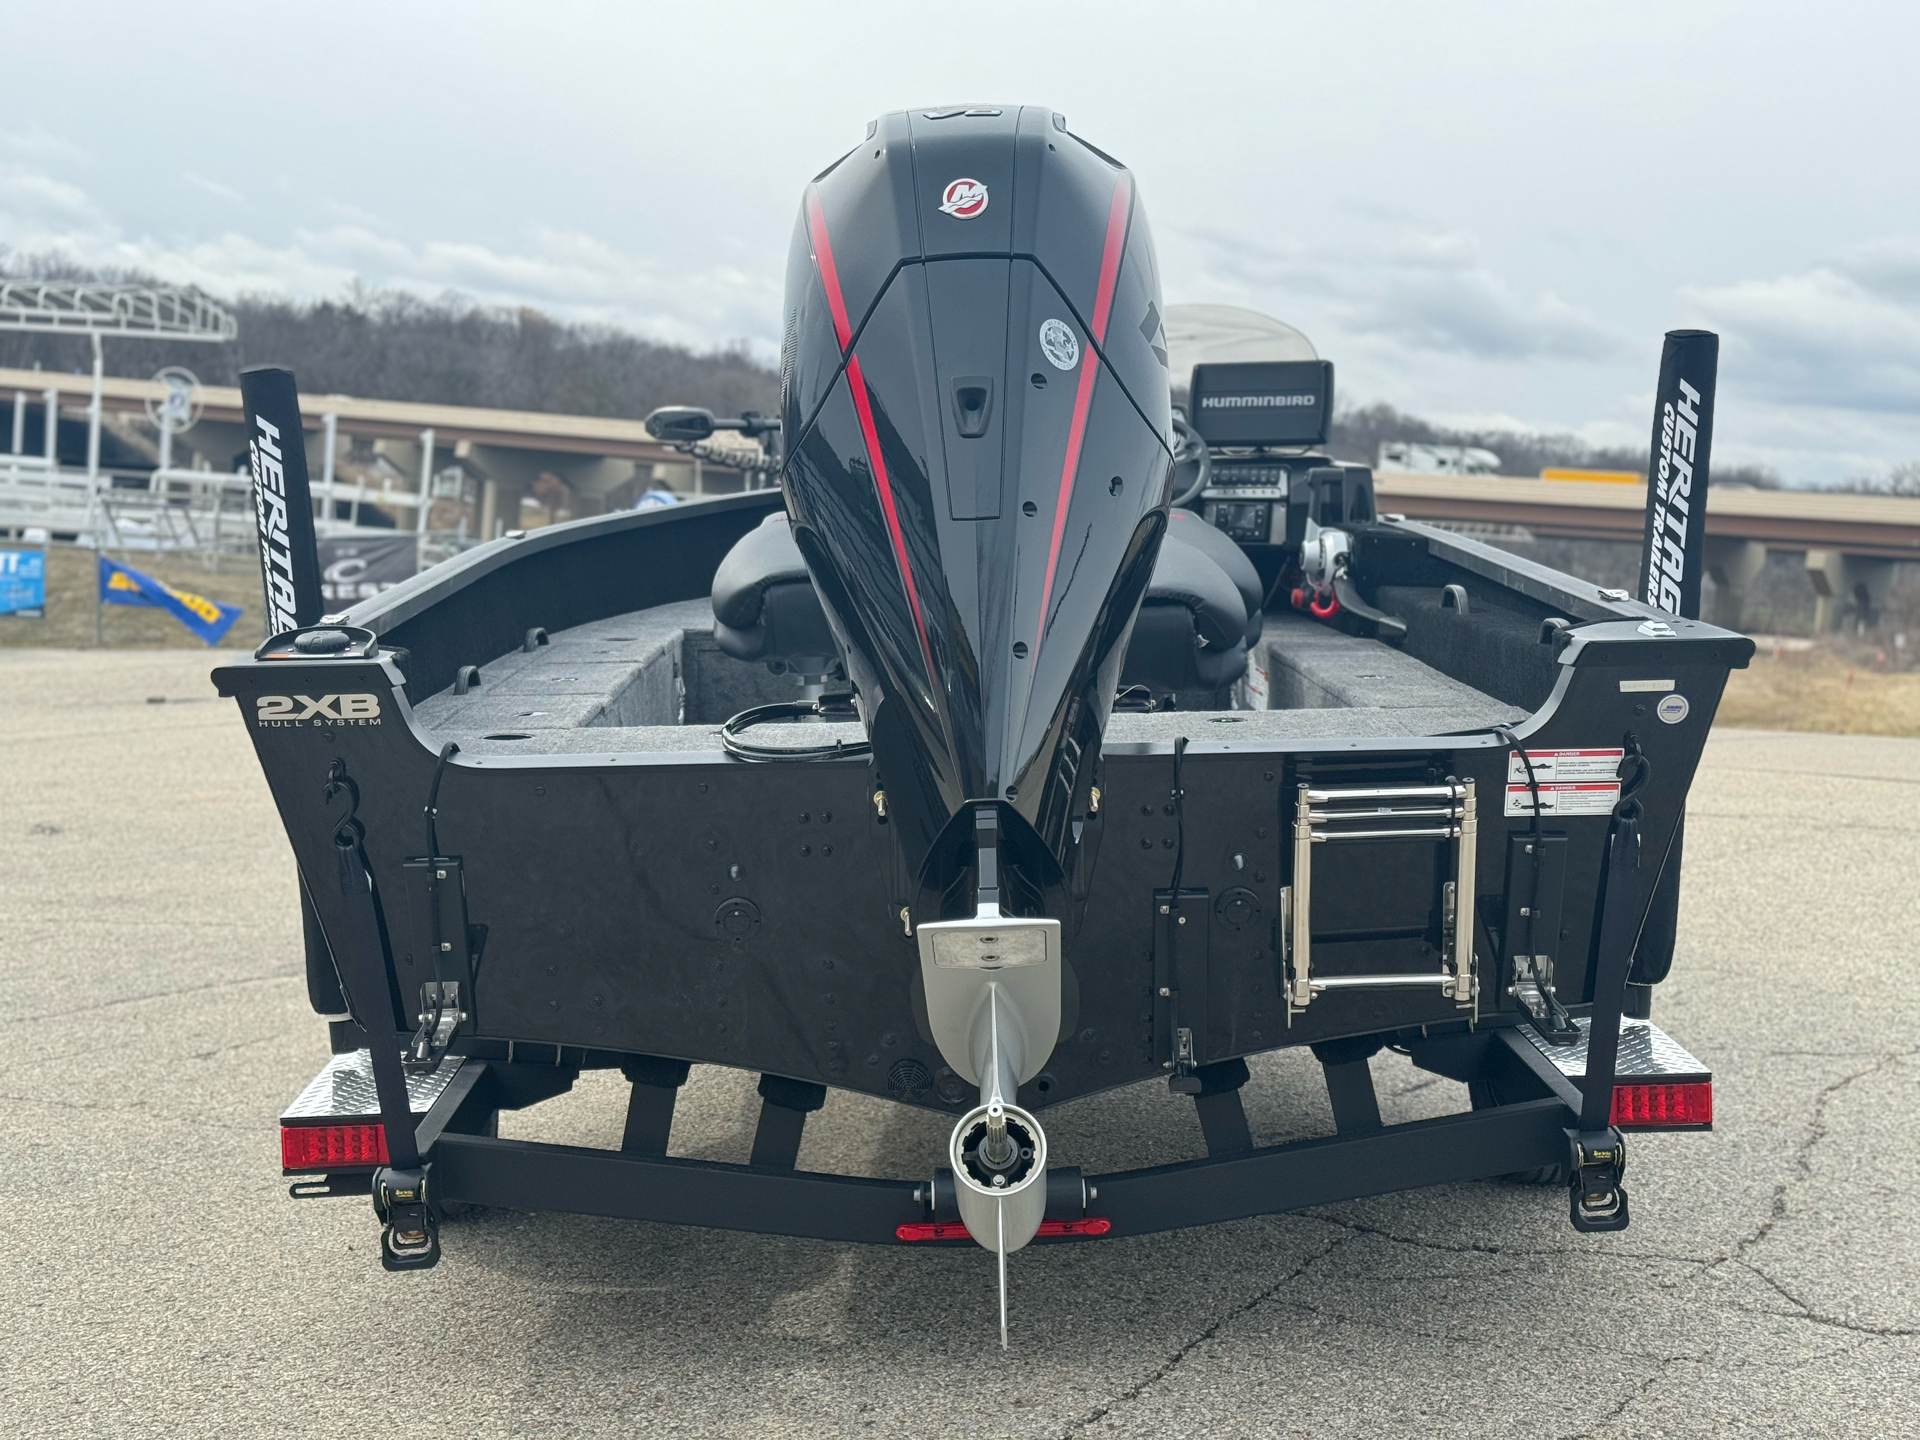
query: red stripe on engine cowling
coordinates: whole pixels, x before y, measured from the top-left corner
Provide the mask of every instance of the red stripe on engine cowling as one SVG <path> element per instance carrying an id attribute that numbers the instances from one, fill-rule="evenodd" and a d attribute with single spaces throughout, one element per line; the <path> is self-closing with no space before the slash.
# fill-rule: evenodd
<path id="1" fill-rule="evenodd" d="M 1035 668 L 1045 630 L 1053 585 L 1073 483 L 1076 475 L 1099 357 L 1095 347 L 1103 343 L 1122 252 L 1131 190 L 1130 176 L 1125 171 L 1115 180 L 1090 326 L 1092 343 L 1087 346 L 1082 361 L 1058 491 L 1032 659 Z"/>
<path id="2" fill-rule="evenodd" d="M 827 233 L 822 205 L 815 190 L 809 189 L 806 196 L 806 208 L 810 237 L 816 261 L 820 269 L 839 347 L 845 352 L 851 338 L 851 330 Z"/>
<path id="3" fill-rule="evenodd" d="M 850 352 L 851 329 L 833 258 L 822 207 L 816 190 L 809 188 L 805 204 L 810 238 L 829 306 L 838 343 L 846 358 L 846 378 L 861 428 L 865 449 L 931 684 L 939 689 L 922 611 L 907 554 L 901 524 L 885 466 L 865 382 L 857 357 Z"/>

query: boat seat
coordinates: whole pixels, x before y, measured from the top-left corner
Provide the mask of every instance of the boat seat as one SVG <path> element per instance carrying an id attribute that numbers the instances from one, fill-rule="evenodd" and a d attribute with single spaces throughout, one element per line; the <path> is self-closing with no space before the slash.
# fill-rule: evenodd
<path id="1" fill-rule="evenodd" d="M 1261 586 L 1253 566 L 1231 539 L 1189 512 L 1176 510 L 1152 573 L 1123 669 L 1122 686 L 1142 685 L 1158 695 L 1193 689 L 1216 690 L 1232 684 L 1244 670 L 1248 651 L 1262 633 Z M 712 588 L 715 644 L 734 659 L 763 662 L 778 673 L 822 676 L 838 665 L 838 650 L 785 513 L 774 513 L 734 545 L 717 569 Z"/>
<path id="2" fill-rule="evenodd" d="M 1142 685 L 1156 697 L 1194 690 L 1216 691 L 1233 684 L 1244 672 L 1249 651 L 1259 640 L 1263 626 L 1262 589 L 1255 567 L 1230 537 L 1188 511 L 1173 510 L 1137 620 L 1122 671 L 1121 689 Z"/>
<path id="3" fill-rule="evenodd" d="M 1121 675 L 1121 689 L 1142 685 L 1156 696 L 1197 689 L 1216 690 L 1231 684 L 1244 670 L 1247 653 L 1246 633 L 1250 622 L 1238 589 L 1222 567 L 1204 552 L 1169 533 L 1163 541 L 1135 623 Z"/>
<path id="4" fill-rule="evenodd" d="M 1249 649 L 1258 643 L 1262 631 L 1264 591 L 1259 575 L 1251 559 L 1227 534 L 1192 512 L 1175 508 L 1170 513 L 1169 536 L 1199 550 L 1221 567 L 1238 591 L 1247 616 L 1245 642 Z"/>
<path id="5" fill-rule="evenodd" d="M 777 673 L 791 672 L 804 676 L 823 676 L 839 666 L 839 652 L 785 512 L 774 512 L 733 546 L 716 571 L 711 592 L 717 646 L 735 659 L 764 661 Z"/>

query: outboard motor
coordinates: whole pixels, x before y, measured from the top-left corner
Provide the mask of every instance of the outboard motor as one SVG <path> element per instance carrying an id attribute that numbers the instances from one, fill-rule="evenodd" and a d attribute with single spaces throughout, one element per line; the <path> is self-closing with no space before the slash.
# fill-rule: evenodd
<path id="1" fill-rule="evenodd" d="M 1045 1138 L 1011 1093 L 1040 1070 L 1058 1038 L 1065 895 L 1082 821 L 1097 804 L 1094 770 L 1131 629 L 1166 526 L 1171 440 L 1170 386 L 1155 252 L 1130 172 L 1066 130 L 1064 117 L 1041 107 L 956 106 L 887 114 L 806 189 L 786 280 L 782 380 L 785 486 L 794 534 L 843 653 L 877 762 L 889 822 L 921 887 L 916 922 L 931 1024 L 949 1065 L 981 1086 L 981 1108 L 954 1136 L 956 1186 L 994 1214 L 966 1215 L 975 1237 L 1004 1255 L 1031 1237 L 1045 1202 Z"/>
<path id="2" fill-rule="evenodd" d="M 1025 837 L 1063 868 L 1087 793 L 1130 626 L 1165 525 L 1171 415 L 1157 270 L 1151 238 L 1128 170 L 1068 133 L 1061 115 L 1034 107 L 951 107 L 889 114 L 806 190 L 787 273 L 782 373 L 785 485 L 796 538 L 843 648 L 907 860 L 918 871 L 971 803 L 1000 804 L 1017 864 L 1037 865 Z"/>

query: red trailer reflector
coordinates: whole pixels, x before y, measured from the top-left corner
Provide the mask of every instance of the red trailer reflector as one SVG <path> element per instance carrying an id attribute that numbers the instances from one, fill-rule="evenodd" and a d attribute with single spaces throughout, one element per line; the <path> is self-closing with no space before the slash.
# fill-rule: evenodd
<path id="1" fill-rule="evenodd" d="M 1104 1217 L 1084 1217 L 1077 1219 L 1043 1219 L 1037 1233 L 1041 1236 L 1095 1236 L 1107 1234 L 1111 1228 L 1111 1221 Z"/>
<path id="2" fill-rule="evenodd" d="M 388 1155 L 383 1126 L 377 1122 L 325 1125 L 282 1125 L 282 1169 L 289 1171 L 319 1171 L 352 1166 L 367 1167 L 387 1164 Z"/>
<path id="3" fill-rule="evenodd" d="M 953 1221 L 904 1222 L 896 1227 L 896 1237 L 904 1242 L 971 1238 L 963 1222 Z M 1076 1219 L 1043 1219 L 1037 1231 L 1038 1237 L 1103 1236 L 1111 1230 L 1111 1222 L 1105 1217 L 1084 1217 Z"/>
<path id="4" fill-rule="evenodd" d="M 1712 1081 L 1693 1081 L 1678 1083 L 1616 1083 L 1613 1090 L 1610 1123 L 1619 1126 L 1704 1126 L 1712 1123 Z"/>
<path id="5" fill-rule="evenodd" d="M 969 1238 L 969 1232 L 962 1222 L 927 1221 L 902 1223 L 896 1227 L 896 1237 L 903 1241 L 919 1241 Z"/>

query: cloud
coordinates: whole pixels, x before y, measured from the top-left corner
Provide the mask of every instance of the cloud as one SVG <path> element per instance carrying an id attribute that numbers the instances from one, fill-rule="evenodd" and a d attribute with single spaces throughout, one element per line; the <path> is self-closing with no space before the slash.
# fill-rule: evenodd
<path id="1" fill-rule="evenodd" d="M 231 187 L 191 171 L 186 171 L 181 174 L 182 181 L 196 188 L 243 209 L 251 210 L 252 206 L 245 196 Z"/>
<path id="2" fill-rule="evenodd" d="M 284 243 L 270 243 L 237 230 L 181 238 L 129 232 L 81 189 L 29 165 L 0 161 L 0 247 L 20 253 L 55 253 L 95 267 L 142 271 L 226 297 L 248 292 L 284 293 L 308 300 L 339 295 L 356 280 L 433 297 L 453 291 L 486 305 L 537 307 L 561 319 L 608 324 L 695 349 L 742 338 L 766 361 L 775 354 L 782 276 L 713 260 L 691 269 L 666 264 L 578 231 L 533 225 L 510 248 L 460 238 L 403 236 L 364 212 L 335 210 L 344 223 L 297 230 Z M 187 173 L 185 181 L 244 207 L 245 197 L 215 181 Z"/>
<path id="3" fill-rule="evenodd" d="M 1569 296 L 1503 271 L 1474 232 L 1433 228 L 1414 213 L 1346 206 L 1298 233 L 1250 242 L 1222 230 L 1164 227 L 1163 262 L 1184 280 L 1169 298 L 1242 303 L 1298 323 L 1340 367 L 1340 390 L 1355 400 L 1381 399 L 1436 421 L 1572 431 L 1597 444 L 1643 444 L 1651 405 L 1652 355 Z M 562 319 L 604 323 L 696 349 L 743 337 L 764 360 L 774 357 L 781 269 L 717 249 L 684 266 L 611 236 L 537 222 L 483 239 L 438 228 L 451 222 L 430 218 L 414 229 L 342 203 L 316 202 L 305 228 L 266 234 L 252 212 L 211 210 L 225 222 L 182 234 L 161 233 L 102 202 L 85 154 L 46 132 L 0 133 L 0 250 L 63 254 L 83 264 L 148 272 L 222 296 L 261 291 L 311 299 L 341 296 L 355 280 L 430 297 L 454 291 L 485 305 L 534 306 Z M 1724 338 L 1716 450 L 1725 460 L 1772 464 L 1792 481 L 1833 481 L 1920 454 L 1920 236 L 1895 234 L 1780 274 L 1705 280 L 1657 302 L 1669 314 L 1676 298 Z M 185 182 L 243 207 L 247 197 L 201 175 Z"/>
<path id="4" fill-rule="evenodd" d="M 1920 237 L 1882 238 L 1857 247 L 1845 254 L 1839 263 L 1839 268 L 1863 287 L 1888 299 L 1913 304 L 1920 304 Z"/>
<path id="5" fill-rule="evenodd" d="M 1682 292 L 1724 337 L 1723 388 L 1732 382 L 1787 406 L 1920 417 L 1920 240 L 1898 237 L 1859 247 L 1829 262 L 1795 273 Z"/>
<path id="6" fill-rule="evenodd" d="M 75 186 L 23 165 L 0 161 L 0 239 L 13 229 L 52 226 L 98 227 L 105 218 L 84 191 Z"/>
<path id="7" fill-rule="evenodd" d="M 1425 233 L 1389 211 L 1349 212 L 1355 225 L 1341 227 L 1340 235 L 1312 243 L 1254 244 L 1216 232 L 1191 232 L 1201 253 L 1200 281 L 1207 289 L 1236 291 L 1255 306 L 1295 314 L 1304 300 L 1330 320 L 1342 339 L 1363 339 L 1409 358 L 1441 355 L 1485 361 L 1606 358 L 1621 350 L 1621 338 L 1586 311 L 1549 290 L 1525 292 L 1487 265 L 1476 237 L 1464 232 Z"/>
<path id="8" fill-rule="evenodd" d="M 17 157 L 24 162 L 76 165 L 93 165 L 94 156 L 83 147 L 44 129 L 38 123 L 30 123 L 24 130 L 0 131 L 0 152 Z"/>
<path id="9" fill-rule="evenodd" d="M 1600 447 L 1645 445 L 1654 377 L 1651 352 L 1551 288 L 1524 286 L 1490 263 L 1476 235 L 1423 227 L 1417 217 L 1381 205 L 1364 211 L 1350 205 L 1332 212 L 1312 236 L 1258 245 L 1218 232 L 1172 229 L 1169 236 L 1191 281 L 1175 299 L 1202 298 L 1249 305 L 1298 323 L 1340 367 L 1343 390 L 1356 400 L 1381 399 L 1428 419 L 1467 428 L 1566 431 Z M 1672 313 L 1674 301 L 1723 338 L 1715 453 L 1725 462 L 1768 464 L 1793 482 L 1831 483 L 1920 453 L 1920 236 L 1891 236 L 1858 246 L 1797 271 L 1685 286 L 1655 308 Z"/>

